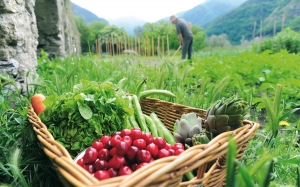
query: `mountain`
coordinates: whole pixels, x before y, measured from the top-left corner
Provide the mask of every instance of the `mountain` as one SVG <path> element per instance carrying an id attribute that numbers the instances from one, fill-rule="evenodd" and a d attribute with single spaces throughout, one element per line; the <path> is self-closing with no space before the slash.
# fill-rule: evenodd
<path id="1" fill-rule="evenodd" d="M 95 21 L 101 21 L 107 24 L 109 24 L 107 20 L 103 18 L 100 18 L 96 15 L 88 10 L 81 7 L 71 2 L 73 13 L 78 16 L 84 19 L 85 22 L 88 23 Z"/>
<path id="2" fill-rule="evenodd" d="M 239 44 L 241 39 L 244 38 L 248 40 L 252 40 L 254 30 L 255 31 L 254 36 L 260 36 L 260 32 L 262 35 L 262 37 L 266 37 L 273 36 L 273 33 L 281 31 L 283 24 L 284 28 L 289 27 L 294 30 L 299 31 L 300 29 L 300 0 L 248 0 L 243 4 L 232 11 L 228 12 L 212 21 L 207 23 L 204 27 L 204 30 L 208 36 L 213 35 L 227 34 L 228 38 L 232 44 Z"/>
<path id="3" fill-rule="evenodd" d="M 129 35 L 134 35 L 134 29 L 137 27 L 141 27 L 147 22 L 145 21 L 135 17 L 123 17 L 113 20 L 108 20 L 110 25 L 114 25 L 120 28 L 122 27 L 126 30 Z"/>
<path id="4" fill-rule="evenodd" d="M 190 22 L 195 25 L 198 25 L 202 27 L 219 16 L 232 10 L 236 8 L 246 1 L 247 0 L 208 0 L 201 4 L 187 11 L 186 11 L 180 16 L 179 17 L 184 19 Z"/>

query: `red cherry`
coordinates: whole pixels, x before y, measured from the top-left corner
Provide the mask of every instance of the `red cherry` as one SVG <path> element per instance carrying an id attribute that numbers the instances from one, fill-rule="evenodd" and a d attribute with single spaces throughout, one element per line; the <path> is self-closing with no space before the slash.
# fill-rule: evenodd
<path id="1" fill-rule="evenodd" d="M 122 166 L 119 170 L 118 174 L 119 176 L 128 175 L 132 173 L 133 172 L 130 167 L 126 166 Z"/>
<path id="2" fill-rule="evenodd" d="M 151 142 L 148 146 L 147 144 L 146 150 L 149 151 L 153 158 L 154 157 L 155 158 L 158 154 L 158 148 L 156 144 L 152 143 Z"/>
<path id="3" fill-rule="evenodd" d="M 144 133 L 142 134 L 142 138 L 145 140 L 147 145 L 153 142 L 153 137 L 151 133 L 149 132 Z"/>
<path id="4" fill-rule="evenodd" d="M 154 138 L 154 142 L 158 147 L 160 149 L 165 148 L 166 144 L 166 140 L 164 138 L 160 137 L 156 137 Z"/>
<path id="5" fill-rule="evenodd" d="M 110 153 L 108 149 L 102 149 L 100 150 L 99 150 L 98 154 L 98 158 L 101 160 L 109 161 L 110 157 Z"/>
<path id="6" fill-rule="evenodd" d="M 123 137 L 126 136 L 130 136 L 131 132 L 131 130 L 129 129 L 123 129 L 120 134 L 122 138 Z"/>
<path id="7" fill-rule="evenodd" d="M 109 166 L 115 169 L 119 169 L 124 165 L 126 161 L 124 156 L 118 155 L 114 155 L 109 161 Z"/>
<path id="8" fill-rule="evenodd" d="M 131 131 L 130 137 L 131 137 L 134 142 L 135 139 L 139 139 L 142 138 L 142 132 L 140 128 L 133 128 Z"/>
<path id="9" fill-rule="evenodd" d="M 149 163 L 143 162 L 139 164 L 138 163 L 137 170 L 141 168 L 142 167 L 143 167 Z"/>
<path id="10" fill-rule="evenodd" d="M 146 141 L 143 139 L 135 139 L 133 142 L 133 146 L 135 146 L 140 149 L 144 149 L 146 146 Z"/>
<path id="11" fill-rule="evenodd" d="M 94 148 L 91 147 L 87 148 L 83 157 L 83 160 L 84 164 L 91 164 L 95 162 L 98 156 L 98 151 Z"/>
<path id="12" fill-rule="evenodd" d="M 102 142 L 97 140 L 98 141 L 94 141 L 92 144 L 92 147 L 96 149 L 98 151 L 103 148 L 104 148 L 104 146 Z"/>
<path id="13" fill-rule="evenodd" d="M 97 159 L 94 164 L 94 165 L 96 171 L 99 170 L 104 170 L 108 169 L 108 165 L 107 161 L 103 160 L 101 160 Z"/>
<path id="14" fill-rule="evenodd" d="M 126 135 L 127 136 L 123 136 L 121 140 L 122 141 L 126 142 L 128 146 L 128 147 L 132 145 L 132 138 L 131 137 Z"/>
<path id="15" fill-rule="evenodd" d="M 110 178 L 110 175 L 108 171 L 102 170 L 98 170 L 100 171 L 96 171 L 94 174 L 94 178 L 95 176 L 98 180 L 102 180 Z"/>
<path id="16" fill-rule="evenodd" d="M 185 148 L 183 144 L 181 143 L 175 143 L 173 146 L 173 148 L 175 151 L 179 149 L 183 149 L 184 151 Z"/>
<path id="17" fill-rule="evenodd" d="M 174 154 L 175 156 L 179 155 L 183 152 L 185 151 L 182 149 L 177 149 Z"/>
<path id="18" fill-rule="evenodd" d="M 81 159 L 78 159 L 76 163 L 81 166 L 83 167 L 84 164 L 83 159 L 84 158 L 79 158 Z"/>
<path id="19" fill-rule="evenodd" d="M 116 177 L 118 174 L 118 170 L 113 168 L 109 168 L 107 171 L 109 172 L 111 178 L 114 177 Z"/>
<path id="20" fill-rule="evenodd" d="M 122 141 L 118 143 L 115 148 L 116 148 L 116 154 L 121 155 L 125 155 L 127 153 L 128 149 L 128 147 L 129 147 L 127 143 L 123 141 Z"/>
<path id="21" fill-rule="evenodd" d="M 119 135 L 116 135 L 112 136 L 112 137 L 110 141 L 110 145 L 113 147 L 114 147 L 121 141 L 122 137 Z"/>
<path id="22" fill-rule="evenodd" d="M 130 160 L 134 160 L 137 153 L 139 149 L 138 148 L 134 146 L 130 146 L 128 149 L 126 157 Z"/>
<path id="23" fill-rule="evenodd" d="M 94 165 L 92 164 L 85 164 L 83 167 L 84 169 L 90 173 L 94 173 L 95 169 Z"/>
<path id="24" fill-rule="evenodd" d="M 163 158 L 164 157 L 171 156 L 171 153 L 169 152 L 170 151 L 164 148 L 162 149 L 160 149 L 158 153 L 158 158 Z"/>
<path id="25" fill-rule="evenodd" d="M 144 162 L 149 163 L 152 159 L 152 157 L 149 151 L 145 150 L 140 150 L 137 152 L 137 156 L 136 156 L 138 161 L 140 162 Z"/>

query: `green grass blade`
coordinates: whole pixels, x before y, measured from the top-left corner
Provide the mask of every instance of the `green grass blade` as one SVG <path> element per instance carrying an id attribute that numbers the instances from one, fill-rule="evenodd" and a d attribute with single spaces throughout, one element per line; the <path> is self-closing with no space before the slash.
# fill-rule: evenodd
<path id="1" fill-rule="evenodd" d="M 274 160 L 270 160 L 272 161 L 268 163 L 269 165 L 268 164 L 268 169 L 267 174 L 266 172 L 264 177 L 263 175 L 263 178 L 261 182 L 262 182 L 261 185 L 261 187 L 265 187 L 269 186 L 270 182 L 271 182 L 272 174 L 274 166 Z"/>
<path id="2" fill-rule="evenodd" d="M 295 112 L 299 110 L 300 110 L 300 108 L 296 108 L 294 109 L 289 111 L 280 117 L 279 120 L 280 121 L 284 120 L 286 118 Z"/>
<path id="3" fill-rule="evenodd" d="M 297 167 L 297 187 L 300 187 L 300 176 L 299 167 Z"/>
<path id="4" fill-rule="evenodd" d="M 266 155 L 264 156 L 258 160 L 257 160 L 255 164 L 249 171 L 250 176 L 253 177 L 254 177 L 254 176 L 263 166 L 266 162 L 268 162 L 274 158 L 274 157 L 270 155 Z"/>
<path id="5" fill-rule="evenodd" d="M 238 167 L 238 171 L 242 178 L 245 185 L 245 186 L 250 187 L 254 187 L 254 185 L 251 179 L 251 175 L 250 177 L 249 173 L 244 166 L 240 163 L 236 161 L 236 163 Z"/>
<path id="6" fill-rule="evenodd" d="M 280 84 L 278 84 L 276 90 L 275 96 L 274 99 L 274 104 L 273 102 L 274 108 L 274 113 L 277 114 L 279 113 L 280 106 L 282 95 L 282 85 Z"/>
<path id="7" fill-rule="evenodd" d="M 13 177 L 13 175 L 6 169 L 2 163 L 0 163 L 0 167 L 1 171 L 2 171 L 6 174 L 11 177 Z"/>
<path id="8" fill-rule="evenodd" d="M 212 91 L 212 100 L 209 102 L 214 102 L 220 99 L 221 97 L 221 95 L 223 95 L 225 90 L 230 82 L 230 80 L 231 80 L 229 75 L 225 77 L 221 80 L 221 81 L 217 83 Z"/>
<path id="9" fill-rule="evenodd" d="M 231 136 L 229 138 L 228 151 L 226 157 L 226 187 L 233 187 L 235 184 L 235 162 L 236 156 L 237 146 L 235 142 Z"/>
<path id="10" fill-rule="evenodd" d="M 300 162 L 300 155 L 297 156 L 286 160 L 284 160 L 278 159 L 277 162 L 283 164 L 299 164 Z"/>
<path id="11" fill-rule="evenodd" d="M 271 132 L 273 137 L 276 138 L 276 137 L 278 133 L 279 125 L 278 116 L 275 112 L 275 111 L 270 102 L 267 96 L 266 95 L 263 99 L 264 102 L 266 107 L 267 115 L 267 122 L 268 120 L 269 129 Z"/>
<path id="12" fill-rule="evenodd" d="M 18 180 L 22 186 L 23 187 L 30 187 L 27 182 L 25 178 L 25 177 L 17 166 L 11 164 L 7 164 L 16 175 L 16 177 L 17 177 L 19 178 L 15 178 L 15 180 L 20 179 Z"/>

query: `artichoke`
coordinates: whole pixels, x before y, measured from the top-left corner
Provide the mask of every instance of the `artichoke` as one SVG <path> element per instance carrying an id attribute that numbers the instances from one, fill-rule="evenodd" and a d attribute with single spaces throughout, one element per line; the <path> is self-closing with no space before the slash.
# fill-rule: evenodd
<path id="1" fill-rule="evenodd" d="M 192 146 L 192 139 L 193 135 L 198 134 L 202 131 L 202 119 L 198 117 L 197 117 L 195 113 L 191 112 L 192 113 L 183 114 L 180 119 L 181 120 L 176 120 L 174 127 L 174 131 L 173 134 L 176 140 L 176 142 L 181 143 L 184 145 L 187 144 L 190 146 Z"/>
<path id="2" fill-rule="evenodd" d="M 204 131 L 198 134 L 193 135 L 192 140 L 193 147 L 195 145 L 205 144 L 209 143 L 210 140 Z"/>
<path id="3" fill-rule="evenodd" d="M 225 99 L 224 98 L 218 101 L 207 110 L 206 118 L 204 122 L 205 124 L 206 129 L 210 132 L 215 136 L 216 136 L 224 132 L 234 130 L 242 126 L 243 124 L 243 120 L 249 107 L 248 103 L 240 98 L 239 98 L 235 96 Z"/>

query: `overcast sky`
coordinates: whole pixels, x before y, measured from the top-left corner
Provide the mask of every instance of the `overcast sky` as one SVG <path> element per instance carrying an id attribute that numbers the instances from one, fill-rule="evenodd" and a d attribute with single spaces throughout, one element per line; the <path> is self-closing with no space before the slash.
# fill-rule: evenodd
<path id="1" fill-rule="evenodd" d="M 120 17 L 133 16 L 141 19 L 148 22 L 154 22 L 162 18 L 170 16 L 179 12 L 188 10 L 200 4 L 206 0 L 70 0 L 75 4 L 90 11 L 98 16 L 98 17 L 106 19 L 116 19 Z"/>

